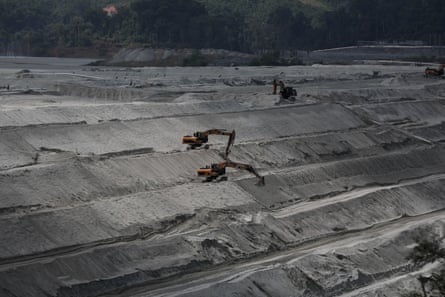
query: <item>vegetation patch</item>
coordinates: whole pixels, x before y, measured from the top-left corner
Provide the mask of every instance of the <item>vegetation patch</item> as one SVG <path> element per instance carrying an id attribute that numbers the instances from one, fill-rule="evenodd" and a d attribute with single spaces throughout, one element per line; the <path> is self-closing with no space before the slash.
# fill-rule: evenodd
<path id="1" fill-rule="evenodd" d="M 208 61 L 209 59 L 198 50 L 197 50 L 193 52 L 193 54 L 183 59 L 183 66 L 206 66 L 208 65 Z"/>
<path id="2" fill-rule="evenodd" d="M 75 0 L 68 1 L 50 0 L 29 1 L 1 0 L 0 5 L 0 54 L 25 55 L 76 55 L 70 49 L 86 49 L 99 58 L 110 57 L 116 47 L 133 45 L 157 48 L 192 48 L 196 49 L 213 48 L 250 53 L 279 50 L 310 50 L 354 45 L 361 41 L 373 42 L 415 40 L 431 45 L 441 45 L 445 43 L 444 19 L 445 1 L 399 0 L 386 1 L 339 0 L 335 1 L 325 0 L 248 0 L 244 1 L 226 0 L 116 0 L 112 10 L 108 1 L 97 1 Z M 202 64 L 206 61 L 196 54 L 183 63 Z M 281 64 L 281 61 L 271 61 L 271 57 L 260 57 L 266 64 Z"/>

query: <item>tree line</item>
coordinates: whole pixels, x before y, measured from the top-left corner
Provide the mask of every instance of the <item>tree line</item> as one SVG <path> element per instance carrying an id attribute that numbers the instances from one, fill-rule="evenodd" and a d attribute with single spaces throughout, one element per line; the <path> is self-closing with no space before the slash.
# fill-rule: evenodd
<path id="1" fill-rule="evenodd" d="M 125 45 L 136 44 L 152 47 L 187 48 L 219 48 L 247 52 L 293 49 L 308 50 L 353 45 L 362 40 L 369 41 L 392 41 L 419 40 L 430 45 L 443 45 L 445 41 L 445 0 L 318 0 L 318 6 L 307 6 L 298 1 L 282 0 L 116 0 L 115 4 L 118 13 L 110 17 L 102 10 L 108 3 L 102 0 L 0 0 L 0 50 L 4 53 L 9 49 L 19 51 L 31 55 L 45 55 L 49 49 L 57 47 L 88 47 L 99 41 L 107 43 L 117 43 Z"/>

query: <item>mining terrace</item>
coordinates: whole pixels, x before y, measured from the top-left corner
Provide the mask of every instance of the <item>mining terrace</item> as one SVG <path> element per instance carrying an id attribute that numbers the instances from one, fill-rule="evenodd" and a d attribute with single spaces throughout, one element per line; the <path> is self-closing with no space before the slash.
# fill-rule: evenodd
<path id="1" fill-rule="evenodd" d="M 434 265 L 417 268 L 407 258 L 418 238 L 426 234 L 444 238 L 445 224 L 445 80 L 423 77 L 423 67 L 412 64 L 395 65 L 321 65 L 284 67 L 122 68 L 85 66 L 88 60 L 38 58 L 0 58 L 0 297 L 87 296 L 338 296 L 345 297 L 396 296 L 418 288 L 417 275 L 435 270 Z M 230 154 L 230 160 L 252 165 L 265 179 L 265 186 L 256 186 L 256 177 L 244 170 L 227 169 L 227 180 L 204 183 L 196 174 L 197 168 L 224 161 L 223 153 L 227 139 L 221 135 L 209 138 L 210 148 L 188 150 L 181 140 L 184 135 L 213 128 L 236 130 L 236 139 Z M 298 91 L 295 100 L 283 100 L 272 94 L 272 79 L 281 80 Z"/>

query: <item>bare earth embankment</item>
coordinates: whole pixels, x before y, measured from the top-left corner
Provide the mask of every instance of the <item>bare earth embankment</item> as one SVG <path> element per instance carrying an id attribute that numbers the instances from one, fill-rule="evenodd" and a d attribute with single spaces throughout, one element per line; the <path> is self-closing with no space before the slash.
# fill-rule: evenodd
<path id="1" fill-rule="evenodd" d="M 419 287 L 416 276 L 434 271 L 435 265 L 417 267 L 406 259 L 418 237 L 435 235 L 443 239 L 445 231 L 445 80 L 423 78 L 421 67 L 368 65 L 332 66 L 168 68 L 106 68 L 79 66 L 86 61 L 51 59 L 22 59 L 0 58 L 0 86 L 10 86 L 0 90 L 0 296 L 344 296 L 394 296 Z M 209 150 L 188 150 L 180 143 L 183 135 L 210 128 L 235 129 L 237 136 L 231 155 L 232 160 L 253 165 L 265 177 L 266 185 L 258 188 L 255 178 L 247 172 L 228 169 L 228 181 L 204 183 L 195 175 L 199 167 L 224 160 L 221 156 L 227 138 L 211 135 Z M 275 77 L 298 89 L 296 102 L 282 101 L 272 93 L 271 82 Z"/>

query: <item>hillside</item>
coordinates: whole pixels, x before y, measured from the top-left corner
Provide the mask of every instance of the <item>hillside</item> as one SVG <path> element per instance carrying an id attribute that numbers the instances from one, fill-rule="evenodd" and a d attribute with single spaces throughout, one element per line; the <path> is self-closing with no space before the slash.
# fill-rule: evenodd
<path id="1" fill-rule="evenodd" d="M 331 6 L 328 1 L 320 0 L 264 0 L 258 1 L 250 0 L 244 1 L 228 0 L 224 1 L 212 0 L 197 0 L 206 5 L 210 13 L 214 14 L 223 13 L 226 11 L 231 10 L 242 14 L 243 15 L 259 15 L 266 17 L 274 10 L 279 7 L 287 7 L 294 13 L 306 10 L 324 11 L 330 8 Z"/>
<path id="2" fill-rule="evenodd" d="M 130 46 L 134 45 L 159 48 L 213 48 L 250 53 L 257 52 L 289 50 L 309 50 L 354 45 L 361 41 L 385 42 L 416 40 L 428 45 L 443 45 L 445 41 L 445 2 L 436 0 L 426 1 L 416 0 L 372 1 L 350 0 L 264 0 L 260 1 L 246 0 L 241 1 L 229 0 L 224 1 L 208 0 L 122 0 L 114 3 L 118 13 L 109 16 L 102 10 L 110 2 L 104 1 L 73 0 L 69 1 L 47 0 L 16 1 L 12 0 L 0 0 L 0 55 L 49 55 L 60 53 L 57 49 L 74 48 L 88 48 L 98 50 L 99 45 L 104 45 L 101 54 L 106 55 L 107 46 L 114 45 Z"/>

